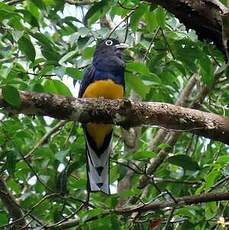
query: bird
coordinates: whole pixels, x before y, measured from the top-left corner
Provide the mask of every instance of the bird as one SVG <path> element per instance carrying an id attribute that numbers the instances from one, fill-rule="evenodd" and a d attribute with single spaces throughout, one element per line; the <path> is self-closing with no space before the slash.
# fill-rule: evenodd
<path id="1" fill-rule="evenodd" d="M 92 64 L 85 70 L 80 86 L 78 98 L 94 98 L 117 99 L 124 97 L 125 85 L 124 75 L 125 67 L 125 63 L 123 57 L 123 50 L 129 46 L 125 43 L 121 43 L 116 39 L 112 38 L 108 38 L 101 41 L 96 47 L 92 62 Z M 110 195 L 109 180 L 110 155 L 112 151 L 112 136 L 113 126 L 110 124 L 106 124 L 91 122 L 87 123 L 83 123 L 82 125 L 84 133 L 86 145 L 87 176 L 87 186 L 88 192 L 95 192 L 100 191 Z"/>

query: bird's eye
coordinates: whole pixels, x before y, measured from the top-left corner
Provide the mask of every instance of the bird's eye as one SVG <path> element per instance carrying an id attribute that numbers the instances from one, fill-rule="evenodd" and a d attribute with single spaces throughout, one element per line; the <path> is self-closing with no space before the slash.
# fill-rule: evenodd
<path id="1" fill-rule="evenodd" d="M 105 43 L 107 46 L 112 46 L 113 45 L 113 41 L 111 40 L 106 40 Z"/>

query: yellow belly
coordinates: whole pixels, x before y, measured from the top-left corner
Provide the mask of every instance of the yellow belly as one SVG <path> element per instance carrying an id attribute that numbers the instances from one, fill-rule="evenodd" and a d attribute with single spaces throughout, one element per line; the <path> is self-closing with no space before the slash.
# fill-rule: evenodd
<path id="1" fill-rule="evenodd" d="M 100 97 L 108 99 L 115 99 L 122 98 L 124 95 L 124 89 L 122 85 L 119 85 L 115 83 L 111 80 L 98 80 L 88 86 L 83 95 L 84 98 L 100 98 Z M 110 133 L 112 129 L 112 125 L 107 124 L 103 124 L 91 123 L 91 122 L 87 124 L 87 129 L 90 136 L 94 141 L 97 147 L 99 148 L 103 145 L 105 137 Z"/>
<path id="2" fill-rule="evenodd" d="M 99 80 L 90 84 L 85 91 L 83 95 L 84 98 L 98 98 L 102 97 L 108 99 L 115 99 L 122 98 L 124 95 L 124 90 L 123 86 L 115 83 L 111 80 Z"/>
<path id="3" fill-rule="evenodd" d="M 103 124 L 91 123 L 91 122 L 87 124 L 87 129 L 90 136 L 94 141 L 96 145 L 98 148 L 102 147 L 102 146 L 104 142 L 105 137 L 110 133 L 112 129 L 112 125 L 107 124 Z"/>

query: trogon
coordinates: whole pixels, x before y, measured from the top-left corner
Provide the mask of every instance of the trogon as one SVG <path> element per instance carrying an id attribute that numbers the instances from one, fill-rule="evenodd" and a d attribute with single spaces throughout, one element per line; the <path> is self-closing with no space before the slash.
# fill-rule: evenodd
<path id="1" fill-rule="evenodd" d="M 101 41 L 96 48 L 91 66 L 86 69 L 81 84 L 79 92 L 79 97 L 84 98 L 99 98 L 114 99 L 123 98 L 125 85 L 124 78 L 124 72 L 125 64 L 122 55 L 122 50 L 128 46 L 124 43 L 119 43 L 118 40 L 109 38 Z M 109 184 L 109 159 L 111 152 L 112 130 L 113 128 L 111 124 L 106 124 L 90 122 L 82 124 L 86 141 L 87 174 L 88 178 L 88 190 L 93 192 L 96 191 L 101 191 L 108 194 L 110 193 Z"/>

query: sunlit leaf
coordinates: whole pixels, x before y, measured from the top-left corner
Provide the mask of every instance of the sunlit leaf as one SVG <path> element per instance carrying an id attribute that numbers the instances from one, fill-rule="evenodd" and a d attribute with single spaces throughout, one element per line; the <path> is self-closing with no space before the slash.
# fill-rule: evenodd
<path id="1" fill-rule="evenodd" d="M 66 85 L 62 82 L 58 80 L 53 80 L 49 79 L 45 81 L 43 86 L 45 91 L 46 92 L 60 95 L 67 96 L 72 96 L 71 92 Z"/>

